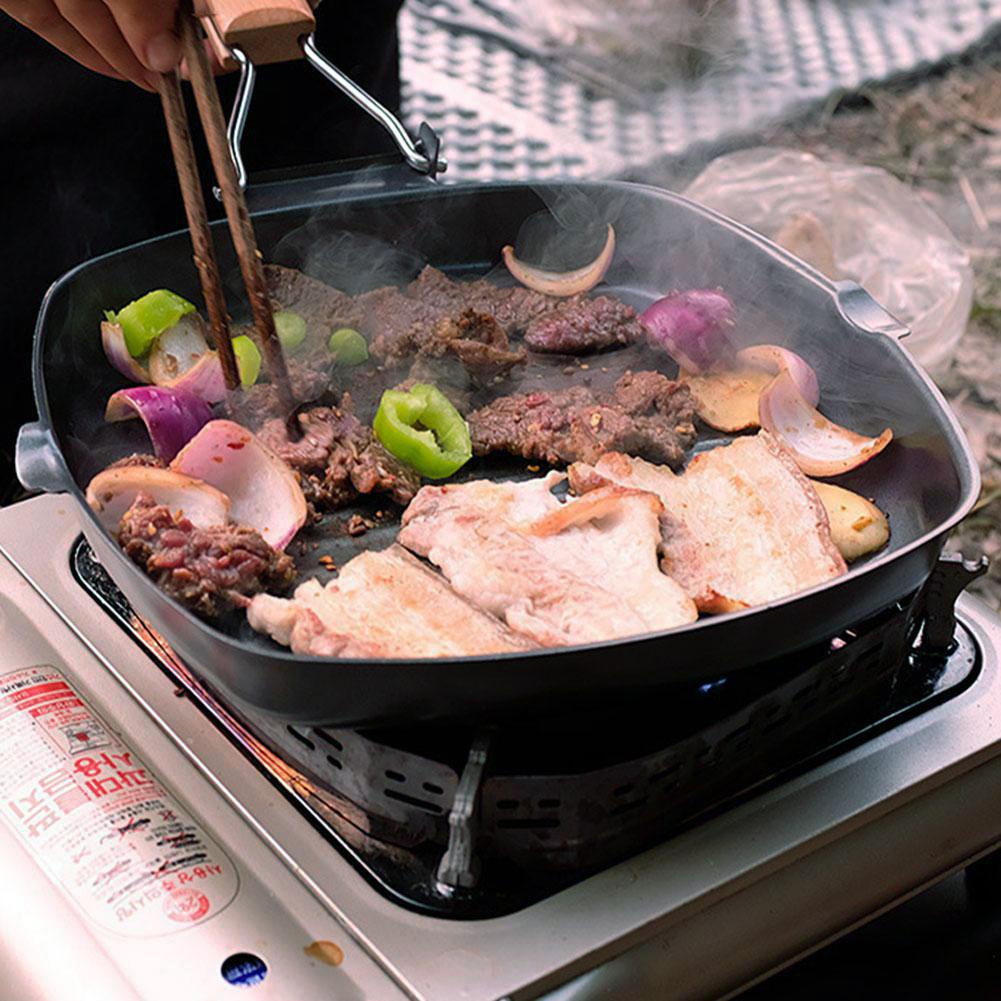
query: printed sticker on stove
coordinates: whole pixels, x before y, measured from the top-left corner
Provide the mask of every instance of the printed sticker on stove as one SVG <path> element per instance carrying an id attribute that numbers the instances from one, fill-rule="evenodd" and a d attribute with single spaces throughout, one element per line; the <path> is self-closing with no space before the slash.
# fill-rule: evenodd
<path id="1" fill-rule="evenodd" d="M 222 850 L 147 769 L 141 759 L 109 729 L 59 671 L 44 664 L 0 675 L 0 815 L 43 867 L 91 920 L 108 930 L 135 937 L 164 935 L 200 924 L 222 911 L 235 898 L 239 885 L 236 868 Z"/>

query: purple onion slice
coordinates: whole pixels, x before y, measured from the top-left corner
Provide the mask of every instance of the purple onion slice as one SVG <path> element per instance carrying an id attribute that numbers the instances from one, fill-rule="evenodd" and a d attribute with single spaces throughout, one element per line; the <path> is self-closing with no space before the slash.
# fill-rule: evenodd
<path id="1" fill-rule="evenodd" d="M 181 449 L 212 417 L 211 409 L 205 401 L 190 393 L 182 390 L 156 386 L 136 386 L 117 391 L 109 398 L 104 417 L 110 423 L 138 417 L 145 423 L 156 455 L 169 463 Z"/>
<path id="2" fill-rule="evenodd" d="M 119 324 L 104 320 L 101 324 L 102 345 L 107 358 L 114 368 L 131 381 L 138 383 L 147 383 L 151 380 L 148 371 L 137 359 L 133 358 L 127 349 L 122 329 Z"/>
<path id="3" fill-rule="evenodd" d="M 734 324 L 734 308 L 730 299 L 719 289 L 693 289 L 673 292 L 656 301 L 639 317 L 648 331 L 648 343 L 665 351 L 685 370 L 692 373 L 701 373 L 716 368 L 732 366 L 736 351 L 727 334 Z"/>

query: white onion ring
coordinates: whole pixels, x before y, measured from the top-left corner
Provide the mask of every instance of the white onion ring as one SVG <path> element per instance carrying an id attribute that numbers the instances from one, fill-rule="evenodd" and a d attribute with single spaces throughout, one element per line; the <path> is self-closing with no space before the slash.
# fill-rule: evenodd
<path id="1" fill-rule="evenodd" d="M 523 285 L 536 291 L 556 297 L 567 297 L 589 291 L 603 279 L 612 261 L 615 251 L 615 233 L 612 225 L 608 224 L 606 242 L 598 256 L 588 264 L 569 272 L 557 272 L 530 265 L 517 258 L 513 247 L 509 245 L 502 248 L 502 257 L 507 268 L 513 277 Z"/>
<path id="2" fill-rule="evenodd" d="M 775 436 L 791 455 L 798 466 L 806 475 L 825 477 L 838 475 L 862 465 L 885 448 L 893 438 L 892 430 L 887 428 L 876 438 L 866 437 L 831 422 L 816 410 L 800 391 L 795 381 L 788 372 L 781 372 L 762 393 L 759 400 L 759 417 L 761 425 Z"/>
<path id="3" fill-rule="evenodd" d="M 819 386 L 815 372 L 802 357 L 790 350 L 777 345 L 762 344 L 737 351 L 732 367 L 696 372 L 682 366 L 678 379 L 689 386 L 700 418 L 711 427 L 726 432 L 733 432 L 760 427 L 759 410 L 760 395 L 771 382 L 770 377 L 785 372 L 793 379 L 805 399 L 814 407 L 819 401 Z"/>
<path id="4" fill-rule="evenodd" d="M 121 519 L 141 492 L 150 495 L 155 503 L 165 505 L 173 511 L 181 511 L 195 526 L 203 528 L 226 523 L 229 519 L 230 499 L 223 493 L 208 484 L 173 470 L 146 466 L 129 466 L 106 469 L 99 473 L 90 481 L 86 493 L 86 500 L 104 526 L 113 534 L 117 533 Z"/>
<path id="5" fill-rule="evenodd" d="M 223 371 L 217 352 L 209 350 L 192 366 L 182 374 L 173 379 L 159 383 L 162 387 L 190 393 L 210 404 L 218 403 L 226 398 L 227 392 Z"/>
<path id="6" fill-rule="evenodd" d="M 121 326 L 106 320 L 101 323 L 102 345 L 107 358 L 114 368 L 131 381 L 137 383 L 148 383 L 150 379 L 148 371 L 138 360 L 132 357 L 127 348 Z"/>
<path id="7" fill-rule="evenodd" d="M 788 373 L 810 405 L 816 407 L 820 398 L 818 381 L 815 371 L 801 356 L 786 348 L 771 344 L 762 344 L 743 349 L 737 352 L 737 360 L 742 365 L 763 370 L 777 375 L 782 372 Z"/>
<path id="8" fill-rule="evenodd" d="M 208 483 L 227 495 L 232 503 L 231 516 L 235 522 L 257 530 L 273 548 L 281 550 L 289 543 L 307 519 L 307 507 L 304 495 L 295 474 L 289 466 L 245 428 L 229 420 L 213 420 L 206 424 L 176 456 L 170 468 Z"/>

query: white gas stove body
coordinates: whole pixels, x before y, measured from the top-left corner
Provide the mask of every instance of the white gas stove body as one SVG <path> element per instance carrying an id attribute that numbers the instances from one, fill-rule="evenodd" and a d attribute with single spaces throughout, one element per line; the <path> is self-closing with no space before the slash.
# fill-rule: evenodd
<path id="1" fill-rule="evenodd" d="M 105 728 L 109 747 L 134 755 L 157 790 L 156 804 L 186 818 L 186 831 L 213 869 L 214 889 L 162 887 L 136 847 L 130 859 L 150 912 L 135 918 L 135 898 L 111 908 L 66 863 L 65 838 L 28 835 L 22 815 L 0 799 L 0 856 L 7 885 L 0 897 L 0 976 L 9 997 L 24 1001 L 76 998 L 229 999 L 228 976 L 258 998 L 332 998 L 342 1001 L 491 1001 L 542 998 L 554 1001 L 717 998 L 729 996 L 885 910 L 1001 843 L 1001 620 L 973 598 L 961 598 L 960 617 L 984 652 L 975 684 L 954 698 L 794 779 L 660 845 L 515 914 L 479 922 L 421 917 L 379 895 L 270 781 L 87 595 L 70 573 L 69 554 L 81 527 L 72 499 L 46 495 L 0 511 L 0 733 L 17 684 L 63 684 L 80 698 L 74 719 L 94 719 L 77 735 Z M 28 762 L 38 727 L 26 724 L 7 742 Z M 0 763 L 0 793 L 11 788 L 13 772 Z M 98 875 L 133 886 L 116 866 Z M 21 672 L 42 666 L 53 674 L 23 680 Z"/>

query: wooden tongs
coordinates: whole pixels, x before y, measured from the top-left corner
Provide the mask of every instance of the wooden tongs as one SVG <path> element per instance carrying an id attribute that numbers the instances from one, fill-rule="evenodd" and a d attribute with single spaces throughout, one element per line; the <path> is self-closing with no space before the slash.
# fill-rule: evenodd
<path id="1" fill-rule="evenodd" d="M 288 415 L 296 405 L 275 324 L 260 256 L 243 191 L 237 179 L 226 136 L 226 125 L 208 54 L 202 42 L 204 29 L 187 1 L 178 12 L 178 29 L 184 57 L 251 308 L 258 341 L 283 411 Z M 178 73 L 174 72 L 160 76 L 159 90 L 193 246 L 195 264 L 198 270 L 212 334 L 228 390 L 235 391 L 241 383 L 229 328 L 229 318 L 223 292 Z M 291 30 L 306 34 L 312 31 L 313 14 L 305 0 L 283 0 L 280 10 L 251 0 L 201 0 L 200 12 L 213 24 L 230 25 L 249 15 L 255 23 L 272 27 L 276 41 Z"/>
<path id="2" fill-rule="evenodd" d="M 177 21 L 183 54 L 217 182 L 251 308 L 257 338 L 284 416 L 289 417 L 297 406 L 275 324 L 259 252 L 243 189 L 245 180 L 239 149 L 239 137 L 253 85 L 253 67 L 305 57 L 317 70 L 386 127 L 412 169 L 434 176 L 444 166 L 433 131 L 423 124 L 421 138 L 415 144 L 398 120 L 319 53 L 312 38 L 316 20 L 307 0 L 192 0 L 183 0 Z M 229 319 L 214 250 L 178 73 L 161 75 L 159 89 L 212 334 L 229 391 L 240 389 L 240 379 L 229 328 Z M 220 63 L 228 68 L 239 65 L 243 75 L 229 135 L 205 44 L 206 39 Z"/>

